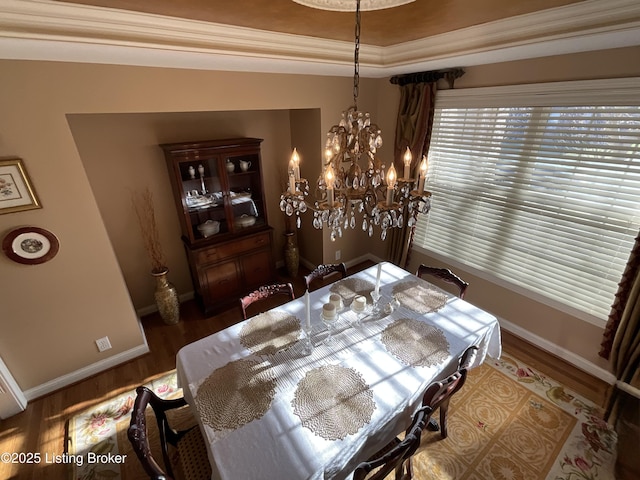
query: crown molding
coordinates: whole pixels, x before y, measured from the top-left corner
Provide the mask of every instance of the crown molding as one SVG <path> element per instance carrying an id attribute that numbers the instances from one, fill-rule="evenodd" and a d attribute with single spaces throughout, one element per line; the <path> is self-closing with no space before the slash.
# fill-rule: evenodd
<path id="1" fill-rule="evenodd" d="M 482 54 L 489 56 L 493 52 L 508 53 L 515 60 L 522 51 L 527 58 L 602 49 L 628 46 L 640 45 L 640 3 L 636 0 L 590 0 L 583 2 L 504 19 L 385 48 L 384 65 L 388 67 L 419 62 L 421 56 L 432 61 L 445 60 L 451 57 L 470 57 Z"/>
<path id="2" fill-rule="evenodd" d="M 349 76 L 353 74 L 353 43 L 271 32 L 240 27 L 99 7 L 42 0 L 0 0 L 0 58 L 116 64 L 180 68 Z M 419 40 L 387 47 L 362 45 L 360 52 L 360 75 L 364 77 L 382 77 L 419 70 L 464 66 L 636 45 L 640 45 L 640 3 L 636 0 L 587 0 L 578 3 L 471 27 Z"/>

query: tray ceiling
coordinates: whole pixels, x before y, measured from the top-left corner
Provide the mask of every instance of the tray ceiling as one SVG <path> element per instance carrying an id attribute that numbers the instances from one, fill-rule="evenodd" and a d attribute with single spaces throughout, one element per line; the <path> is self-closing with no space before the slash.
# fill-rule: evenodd
<path id="1" fill-rule="evenodd" d="M 252 0 L 232 1 L 188 0 L 67 0 L 62 3 L 72 3 L 105 7 L 244 27 L 261 30 L 353 42 L 354 36 L 354 13 L 319 10 L 301 5 L 291 0 Z M 388 46 L 516 16 L 581 2 L 585 0 L 416 0 L 408 4 L 382 10 L 362 12 L 362 42 L 370 45 Z"/>
<path id="2" fill-rule="evenodd" d="M 352 76 L 355 13 L 319 10 L 288 0 L 65 0 L 0 0 L 0 59 L 44 60 L 200 69 Z M 382 77 L 415 71 L 467 66 L 546 56 L 640 45 L 640 1 L 633 0 L 416 0 L 394 8 L 362 12 L 360 75 L 364 77 Z"/>

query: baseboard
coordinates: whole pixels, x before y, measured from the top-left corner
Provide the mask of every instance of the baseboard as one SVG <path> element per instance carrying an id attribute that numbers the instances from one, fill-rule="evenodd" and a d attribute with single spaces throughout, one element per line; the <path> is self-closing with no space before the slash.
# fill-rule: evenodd
<path id="1" fill-rule="evenodd" d="M 73 372 L 69 373 L 37 386 L 23 392 L 27 400 L 30 401 L 48 394 L 99 373 L 136 358 L 149 352 L 149 348 L 145 338 L 143 344 L 105 359 L 82 368 Z"/>
<path id="2" fill-rule="evenodd" d="M 607 383 L 612 386 L 616 381 L 615 375 L 578 355 L 559 346 L 520 327 L 506 320 L 499 318 L 500 327 L 517 336 L 540 349 L 558 357 L 568 363 L 590 375 Z"/>
<path id="3" fill-rule="evenodd" d="M 136 310 L 136 315 L 140 318 L 149 315 L 158 311 L 157 305 L 153 304 L 141 308 Z M 181 303 L 194 299 L 194 291 L 189 292 L 185 293 L 178 296 L 179 303 Z"/>
<path id="4" fill-rule="evenodd" d="M 349 268 L 364 262 L 367 261 L 371 261 L 375 263 L 379 263 L 383 261 L 383 260 L 376 256 L 371 254 L 366 254 L 361 256 L 360 256 L 345 262 L 345 263 L 348 269 Z"/>

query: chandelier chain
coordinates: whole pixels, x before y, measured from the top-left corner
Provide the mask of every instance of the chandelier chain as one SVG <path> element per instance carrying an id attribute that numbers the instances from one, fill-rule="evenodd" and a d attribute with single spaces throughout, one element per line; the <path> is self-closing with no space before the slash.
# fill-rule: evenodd
<path id="1" fill-rule="evenodd" d="M 361 23 L 360 0 L 357 0 L 356 11 L 355 34 L 355 40 L 354 63 L 354 82 L 353 91 L 354 105 L 357 111 L 357 99 L 359 92 L 359 57 L 360 41 Z"/>

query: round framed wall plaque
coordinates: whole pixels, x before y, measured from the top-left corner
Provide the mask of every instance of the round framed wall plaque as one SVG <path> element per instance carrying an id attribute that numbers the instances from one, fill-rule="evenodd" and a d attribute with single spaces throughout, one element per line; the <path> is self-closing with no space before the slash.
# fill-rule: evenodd
<path id="1" fill-rule="evenodd" d="M 59 242 L 56 236 L 52 233 L 44 229 L 36 227 L 22 227 L 13 230 L 5 236 L 2 245 L 3 250 L 8 258 L 18 263 L 31 265 L 44 263 L 52 259 L 57 253 L 59 249 Z"/>

